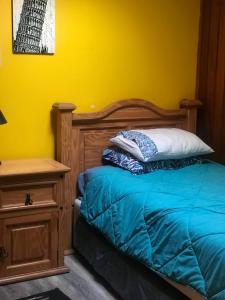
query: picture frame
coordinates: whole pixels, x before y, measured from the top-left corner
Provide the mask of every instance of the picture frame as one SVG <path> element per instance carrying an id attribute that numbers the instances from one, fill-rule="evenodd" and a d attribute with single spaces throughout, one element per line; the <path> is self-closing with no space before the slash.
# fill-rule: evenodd
<path id="1" fill-rule="evenodd" d="M 13 24 L 13 53 L 34 54 L 55 54 L 55 0 L 12 0 Z"/>

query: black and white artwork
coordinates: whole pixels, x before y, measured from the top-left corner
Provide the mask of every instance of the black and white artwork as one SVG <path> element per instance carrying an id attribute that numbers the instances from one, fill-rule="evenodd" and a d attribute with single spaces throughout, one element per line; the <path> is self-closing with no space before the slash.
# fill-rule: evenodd
<path id="1" fill-rule="evenodd" d="M 55 0 L 13 0 L 13 49 L 14 53 L 22 53 L 45 54 L 53 54 L 55 51 Z"/>

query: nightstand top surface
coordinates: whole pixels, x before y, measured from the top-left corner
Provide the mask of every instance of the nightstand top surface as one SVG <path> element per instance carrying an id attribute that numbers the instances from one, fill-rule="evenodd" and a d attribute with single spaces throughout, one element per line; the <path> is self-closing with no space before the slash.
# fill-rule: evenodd
<path id="1" fill-rule="evenodd" d="M 52 159 L 45 158 L 41 159 L 30 159 L 8 160 L 3 160 L 1 165 L 0 166 L 0 179 L 1 177 L 10 176 L 14 176 L 32 174 L 54 173 L 67 172 L 71 169 L 70 168 Z"/>

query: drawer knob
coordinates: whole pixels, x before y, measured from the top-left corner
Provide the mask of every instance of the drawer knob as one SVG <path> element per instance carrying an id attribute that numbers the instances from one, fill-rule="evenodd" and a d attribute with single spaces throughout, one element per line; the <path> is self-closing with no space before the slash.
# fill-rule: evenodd
<path id="1" fill-rule="evenodd" d="M 0 247 L 0 258 L 7 258 L 8 257 L 8 253 L 5 249 L 4 247 Z"/>
<path id="2" fill-rule="evenodd" d="M 34 204 L 33 203 L 30 193 L 27 193 L 26 196 L 25 200 L 25 204 L 26 206 L 30 205 Z"/>

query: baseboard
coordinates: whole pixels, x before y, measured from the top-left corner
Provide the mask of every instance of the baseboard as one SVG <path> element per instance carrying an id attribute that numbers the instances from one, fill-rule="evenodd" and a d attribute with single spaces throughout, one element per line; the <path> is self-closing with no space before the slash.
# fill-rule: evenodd
<path id="1" fill-rule="evenodd" d="M 64 266 L 62 267 L 60 267 L 48 270 L 41 271 L 33 273 L 19 275 L 2 278 L 0 280 L 0 285 L 5 285 L 19 282 L 24 281 L 36 279 L 60 274 L 67 273 L 69 272 L 69 268 L 68 268 Z"/>
<path id="2" fill-rule="evenodd" d="M 74 249 L 72 248 L 70 249 L 68 249 L 64 250 L 64 256 L 66 256 L 74 254 Z"/>

